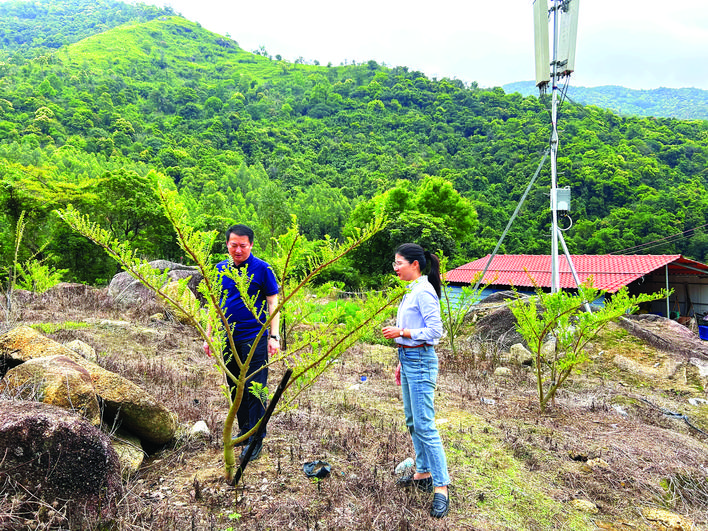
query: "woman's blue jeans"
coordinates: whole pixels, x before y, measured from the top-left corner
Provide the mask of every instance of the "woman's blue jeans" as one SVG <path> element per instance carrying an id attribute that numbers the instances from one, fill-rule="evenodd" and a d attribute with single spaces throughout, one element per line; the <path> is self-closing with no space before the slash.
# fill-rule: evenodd
<path id="1" fill-rule="evenodd" d="M 435 422 L 434 413 L 434 396 L 438 374 L 438 358 L 432 346 L 409 348 L 399 348 L 398 353 L 401 366 L 401 383 L 406 424 L 411 435 L 416 455 L 416 469 L 418 473 L 431 473 L 434 486 L 447 486 L 450 482 L 445 453 Z"/>

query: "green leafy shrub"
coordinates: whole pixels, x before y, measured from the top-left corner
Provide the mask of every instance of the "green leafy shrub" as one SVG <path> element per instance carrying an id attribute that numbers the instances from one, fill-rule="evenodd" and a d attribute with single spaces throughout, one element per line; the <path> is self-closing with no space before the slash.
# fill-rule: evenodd
<path id="1" fill-rule="evenodd" d="M 250 278 L 245 270 L 228 268 L 220 273 L 211 262 L 211 253 L 217 233 L 199 231 L 190 226 L 186 208 L 178 199 L 177 194 L 160 187 L 158 193 L 162 209 L 174 228 L 177 240 L 184 253 L 195 263 L 203 278 L 198 288 L 206 306 L 200 307 L 187 287 L 188 279 L 179 280 L 177 289 L 167 289 L 167 271 L 155 270 L 128 242 L 115 239 L 113 234 L 71 207 L 60 211 L 61 217 L 76 231 L 99 245 L 127 271 L 165 302 L 185 316 L 185 321 L 194 326 L 205 341 L 223 380 L 221 386 L 228 408 L 223 430 L 224 466 L 226 480 L 235 484 L 243 471 L 237 468 L 234 446 L 251 434 L 245 434 L 234 439 L 232 435 L 236 413 L 243 397 L 250 364 L 258 342 L 270 325 L 274 315 L 281 312 L 292 327 L 287 339 L 288 348 L 271 356 L 268 366 L 278 364 L 292 371 L 292 377 L 283 384 L 283 403 L 280 409 L 291 407 L 299 394 L 310 388 L 341 354 L 362 336 L 366 329 L 379 323 L 393 304 L 402 296 L 401 290 L 368 296 L 363 302 L 360 313 L 355 310 L 340 324 L 340 316 L 347 313 L 337 308 L 327 321 L 308 326 L 302 319 L 308 287 L 316 276 L 384 228 L 386 221 L 381 217 L 376 218 L 364 229 L 339 244 L 329 240 L 314 253 L 309 252 L 305 240 L 295 224 L 275 242 L 273 256 L 269 257 L 269 262 L 278 276 L 281 289 L 277 307 L 268 315 L 261 315 L 256 308 L 256 296 L 248 296 Z M 228 370 L 224 353 L 226 342 L 235 350 L 232 330 L 220 301 L 222 296 L 222 275 L 233 280 L 245 305 L 262 324 L 245 361 L 235 358 L 241 370 L 241 378 Z M 305 259 L 306 268 L 293 271 L 293 266 Z M 265 389 L 252 389 L 265 399 Z M 229 391 L 229 381 L 235 386 L 235 393 Z"/>
<path id="2" fill-rule="evenodd" d="M 626 314 L 634 313 L 640 303 L 667 297 L 666 290 L 653 294 L 642 294 L 630 296 L 625 286 L 610 298 L 606 298 L 602 308 L 587 312 L 587 301 L 594 301 L 604 293 L 587 284 L 579 287 L 577 295 L 562 290 L 556 293 L 545 293 L 539 290 L 536 297 L 512 300 L 509 306 L 517 321 L 517 329 L 524 338 L 535 357 L 535 368 L 540 408 L 543 412 L 570 375 L 589 359 L 586 347 L 608 323 Z"/>
<path id="3" fill-rule="evenodd" d="M 16 287 L 37 293 L 43 293 L 52 287 L 60 283 L 68 270 L 63 269 L 59 270 L 36 259 L 32 259 L 22 264 L 17 263 L 17 276 Z"/>

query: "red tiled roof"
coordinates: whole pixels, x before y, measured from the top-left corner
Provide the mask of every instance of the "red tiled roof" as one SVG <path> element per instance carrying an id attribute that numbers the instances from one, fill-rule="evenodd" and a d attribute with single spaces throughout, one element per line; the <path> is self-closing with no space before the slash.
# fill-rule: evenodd
<path id="1" fill-rule="evenodd" d="M 708 274 L 708 266 L 704 264 L 675 255 L 572 255 L 571 260 L 581 282 L 585 281 L 588 277 L 593 277 L 593 286 L 609 293 L 614 293 L 624 286 L 658 269 L 668 265 L 670 272 L 675 273 L 679 271 L 683 274 Z M 551 287 L 551 255 L 495 255 L 481 284 L 501 285 L 520 287 Z M 446 280 L 452 282 L 473 284 L 476 280 L 476 276 L 484 270 L 490 255 L 459 267 L 447 273 Z M 561 288 L 577 288 L 565 255 L 560 255 L 559 260 L 559 276 Z"/>

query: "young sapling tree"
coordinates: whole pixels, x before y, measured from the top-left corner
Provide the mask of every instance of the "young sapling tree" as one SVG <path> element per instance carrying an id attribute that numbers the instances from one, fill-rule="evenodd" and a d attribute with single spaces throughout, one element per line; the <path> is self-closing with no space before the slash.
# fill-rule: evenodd
<path id="1" fill-rule="evenodd" d="M 239 406 L 246 391 L 245 382 L 255 372 L 249 370 L 256 344 L 269 327 L 273 315 L 287 307 L 297 306 L 306 289 L 319 274 L 384 228 L 386 220 L 379 215 L 366 227 L 339 244 L 328 239 L 314 254 L 304 251 L 305 240 L 295 225 L 277 241 L 276 255 L 269 260 L 279 278 L 282 288 L 278 305 L 271 314 L 257 312 L 255 298 L 248 296 L 249 277 L 246 271 L 228 267 L 221 273 L 210 262 L 210 253 L 218 233 L 195 231 L 189 224 L 190 216 L 174 191 L 158 187 L 157 192 L 166 216 L 174 228 L 180 247 L 195 264 L 203 278 L 197 288 L 207 303 L 202 307 L 187 287 L 188 279 L 179 280 L 177 289 L 167 289 L 168 281 L 167 273 L 153 269 L 146 260 L 140 258 L 127 242 L 115 240 L 110 233 L 70 206 L 60 211 L 61 217 L 76 231 L 99 245 L 127 271 L 185 318 L 198 332 L 207 344 L 217 369 L 224 377 L 222 388 L 228 407 L 223 432 L 225 478 L 233 483 L 237 468 L 234 447 L 254 433 L 260 425 L 238 438 L 232 437 L 234 423 Z M 295 398 L 314 383 L 336 359 L 366 331 L 387 317 L 391 308 L 402 297 L 402 289 L 394 289 L 385 293 L 373 294 L 365 300 L 359 320 L 351 320 L 344 326 L 330 322 L 301 328 L 289 338 L 288 349 L 272 356 L 267 365 L 291 368 L 294 372 L 285 389 L 281 409 L 292 406 Z M 237 376 L 227 369 L 224 348 L 228 341 L 232 352 L 236 352 L 232 331 L 220 303 L 222 296 L 221 275 L 227 275 L 234 281 L 245 304 L 263 324 L 245 361 L 235 358 L 241 373 Z M 297 269 L 304 258 L 307 267 Z M 266 392 L 262 389 L 253 389 L 262 396 Z M 234 384 L 234 392 L 230 391 L 228 382 Z"/>
<path id="2" fill-rule="evenodd" d="M 449 258 L 440 253 L 440 267 L 442 287 L 442 297 L 440 301 L 443 326 L 448 337 L 453 355 L 457 356 L 457 351 L 456 340 L 460 333 L 464 324 L 465 318 L 474 305 L 478 303 L 481 299 L 481 293 L 487 287 L 485 286 L 475 289 L 469 286 L 465 286 L 461 287 L 458 297 L 452 298 L 451 288 L 446 279 Z M 472 283 L 476 283 L 481 275 L 481 272 L 472 279 Z"/>
<path id="3" fill-rule="evenodd" d="M 590 282 L 579 287 L 577 294 L 561 291 L 554 293 L 544 293 L 538 289 L 537 296 L 526 299 L 521 298 L 510 301 L 509 306 L 517 321 L 516 327 L 528 345 L 535 359 L 535 368 L 540 411 L 545 412 L 549 402 L 554 400 L 558 390 L 579 366 L 589 360 L 586 347 L 610 322 L 626 314 L 630 314 L 637 310 L 639 304 L 667 297 L 666 290 L 653 294 L 642 294 L 630 296 L 625 286 L 610 297 L 606 297 L 603 307 L 587 312 L 584 308 L 587 303 L 594 301 L 605 293 L 593 288 Z M 552 338 L 556 339 L 552 350 L 544 348 L 544 344 Z"/>

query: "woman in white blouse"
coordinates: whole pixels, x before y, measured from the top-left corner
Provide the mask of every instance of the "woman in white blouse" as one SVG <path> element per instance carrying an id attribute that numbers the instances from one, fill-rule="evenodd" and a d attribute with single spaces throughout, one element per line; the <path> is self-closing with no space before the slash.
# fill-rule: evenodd
<path id="1" fill-rule="evenodd" d="M 449 513 L 449 499 L 448 486 L 450 482 L 444 449 L 434 420 L 434 395 L 438 373 L 438 359 L 433 346 L 438 343 L 443 331 L 439 299 L 441 292 L 439 261 L 437 256 L 426 251 L 417 244 L 407 243 L 397 247 L 393 269 L 401 279 L 408 282 L 407 291 L 398 308 L 396 326 L 384 327 L 382 331 L 384 337 L 395 340 L 398 347 L 399 367 L 406 424 L 411 435 L 416 455 L 416 472 L 398 480 L 400 486 L 414 486 L 421 490 L 434 493 L 430 514 L 440 519 Z M 422 273 L 429 270 L 428 276 Z"/>

